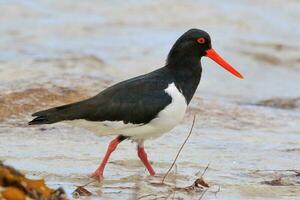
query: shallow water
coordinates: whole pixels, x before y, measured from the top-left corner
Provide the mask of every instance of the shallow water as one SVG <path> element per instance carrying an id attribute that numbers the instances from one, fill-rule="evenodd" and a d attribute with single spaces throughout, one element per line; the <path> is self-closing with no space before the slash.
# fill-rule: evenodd
<path id="1" fill-rule="evenodd" d="M 118 6 L 105 1 L 39 1 L 1 1 L 0 32 L 0 159 L 35 178 L 45 178 L 51 187 L 62 186 L 70 195 L 77 185 L 83 184 L 89 181 L 87 175 L 97 167 L 111 137 L 109 136 L 97 137 L 91 132 L 61 123 L 39 127 L 29 127 L 25 124 L 31 119 L 29 114 L 40 109 L 76 101 L 95 94 L 108 85 L 139 74 L 148 72 L 163 65 L 168 51 L 178 36 L 191 27 L 203 28 L 208 31 L 213 39 L 213 47 L 245 75 L 245 81 L 238 80 L 210 61 L 203 59 L 202 63 L 204 71 L 200 85 L 186 115 L 184 122 L 169 133 L 158 139 L 146 142 L 146 148 L 159 177 L 150 178 L 137 158 L 134 143 L 124 142 L 113 155 L 105 173 L 105 180 L 102 186 L 95 184 L 86 187 L 96 195 L 90 199 L 152 199 L 169 196 L 172 187 L 185 187 L 191 185 L 197 178 L 196 174 L 210 164 L 204 178 L 212 186 L 202 199 L 296 199 L 300 194 L 300 178 L 297 174 L 300 170 L 300 114 L 299 91 L 300 53 L 299 37 L 300 3 L 294 0 L 284 1 L 227 1 L 223 3 L 219 1 L 140 1 L 117 2 Z M 197 117 L 192 135 L 178 159 L 176 173 L 172 172 L 167 180 L 168 186 L 156 185 L 168 168 L 188 133 L 195 113 Z M 182 191 L 177 191 L 174 198 L 199 199 L 202 192 L 189 193 Z M 271 181 L 282 177 L 281 186 L 268 185 L 265 181 Z M 215 192 L 220 185 L 220 192 Z"/>

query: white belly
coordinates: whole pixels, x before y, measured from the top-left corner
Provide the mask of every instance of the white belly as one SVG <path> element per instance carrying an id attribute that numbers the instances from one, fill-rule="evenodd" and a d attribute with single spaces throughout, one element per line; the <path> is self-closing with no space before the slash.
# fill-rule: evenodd
<path id="1" fill-rule="evenodd" d="M 172 102 L 161 111 L 158 113 L 157 117 L 152 120 L 147 124 L 136 125 L 132 124 L 124 124 L 121 122 L 93 122 L 84 120 L 80 120 L 68 121 L 69 124 L 85 128 L 101 136 L 106 135 L 112 135 L 112 134 L 128 136 L 135 140 L 151 139 L 156 138 L 169 131 L 182 121 L 187 107 L 186 101 L 184 97 L 176 87 L 174 83 L 171 83 L 164 91 L 171 96 Z"/>

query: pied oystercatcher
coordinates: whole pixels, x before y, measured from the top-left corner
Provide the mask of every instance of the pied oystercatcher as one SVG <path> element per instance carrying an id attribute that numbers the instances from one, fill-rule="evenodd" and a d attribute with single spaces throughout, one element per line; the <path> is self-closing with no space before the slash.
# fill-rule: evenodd
<path id="1" fill-rule="evenodd" d="M 118 83 L 104 90 L 94 97 L 78 102 L 38 112 L 31 116 L 37 117 L 30 122 L 29 125 L 51 124 L 62 121 L 72 121 L 76 123 L 80 126 L 97 128 L 97 123 L 109 121 L 112 127 L 111 132 L 118 136 L 110 142 L 106 153 L 100 165 L 92 175 L 93 178 L 102 179 L 105 166 L 112 152 L 115 150 L 119 143 L 126 139 L 130 139 L 137 142 L 137 148 L 138 156 L 141 160 L 151 175 L 156 174 L 148 160 L 143 144 L 145 139 L 156 138 L 169 131 L 182 121 L 188 105 L 192 98 L 200 81 L 202 70 L 200 60 L 203 56 L 207 56 L 224 68 L 236 76 L 242 79 L 242 75 L 223 59 L 212 49 L 210 36 L 207 32 L 197 29 L 190 29 L 181 36 L 174 44 L 168 55 L 165 66 L 152 72 Z M 119 123 L 117 127 L 112 124 Z"/>

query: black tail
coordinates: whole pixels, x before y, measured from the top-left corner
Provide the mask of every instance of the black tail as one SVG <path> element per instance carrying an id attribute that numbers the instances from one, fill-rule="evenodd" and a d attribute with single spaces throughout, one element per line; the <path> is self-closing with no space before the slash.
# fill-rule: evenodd
<path id="1" fill-rule="evenodd" d="M 66 111 L 66 108 L 70 107 L 70 105 L 66 105 L 68 106 L 64 106 L 53 108 L 35 113 L 31 116 L 35 117 L 35 118 L 27 124 L 32 125 L 49 124 L 50 124 L 64 120 L 65 116 L 66 118 L 64 111 Z"/>
<path id="2" fill-rule="evenodd" d="M 30 125 L 46 124 L 50 124 L 50 120 L 45 116 L 41 116 L 37 117 L 28 123 Z"/>
<path id="3" fill-rule="evenodd" d="M 72 120 L 81 118 L 84 114 L 85 109 L 80 109 L 80 107 L 84 107 L 84 102 L 77 102 L 79 103 L 75 103 L 62 106 L 53 108 L 46 110 L 40 111 L 36 113 L 35 113 L 31 116 L 35 117 L 35 118 L 27 124 L 32 125 L 50 124 L 58 122 L 65 120 Z"/>

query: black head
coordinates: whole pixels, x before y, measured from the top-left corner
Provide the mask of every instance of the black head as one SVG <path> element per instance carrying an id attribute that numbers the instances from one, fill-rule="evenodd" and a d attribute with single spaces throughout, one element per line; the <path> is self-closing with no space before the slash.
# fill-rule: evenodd
<path id="1" fill-rule="evenodd" d="M 169 55 L 168 56 L 167 63 L 172 63 L 172 64 L 185 62 L 190 64 L 195 63 L 199 63 L 201 57 L 206 55 L 206 51 L 211 48 L 211 41 L 210 37 L 208 33 L 202 30 L 196 29 L 190 29 L 181 36 L 175 43 L 170 51 Z"/>
<path id="2" fill-rule="evenodd" d="M 224 68 L 239 78 L 243 78 L 241 74 L 238 72 L 219 55 L 212 48 L 211 39 L 208 33 L 202 30 L 198 29 L 190 29 L 181 36 L 175 43 L 169 53 L 167 60 L 167 65 L 173 67 L 179 67 L 200 66 L 201 68 L 200 61 L 201 57 L 206 56 L 212 59 Z"/>

